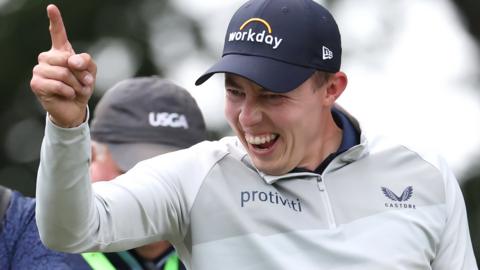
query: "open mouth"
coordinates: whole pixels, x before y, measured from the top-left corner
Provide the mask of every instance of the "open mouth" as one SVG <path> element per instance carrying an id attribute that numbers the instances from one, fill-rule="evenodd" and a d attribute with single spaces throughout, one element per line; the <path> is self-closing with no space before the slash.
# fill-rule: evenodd
<path id="1" fill-rule="evenodd" d="M 277 140 L 279 136 L 278 134 L 268 134 L 259 136 L 246 135 L 245 137 L 246 141 L 253 147 L 256 149 L 262 149 L 260 150 L 268 149 L 274 145 Z"/>

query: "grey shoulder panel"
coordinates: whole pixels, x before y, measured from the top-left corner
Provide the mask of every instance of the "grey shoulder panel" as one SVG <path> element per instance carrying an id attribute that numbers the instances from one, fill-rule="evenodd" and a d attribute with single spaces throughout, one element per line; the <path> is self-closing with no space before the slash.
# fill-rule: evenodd
<path id="1" fill-rule="evenodd" d="M 370 153 L 367 157 L 350 164 L 342 169 L 331 173 L 325 177 L 326 184 L 334 209 L 333 209 L 337 222 L 344 224 L 355 220 L 387 211 L 398 210 L 414 210 L 421 207 L 426 207 L 445 203 L 445 189 L 444 180 L 440 170 L 422 158 L 419 154 L 400 145 Z"/>

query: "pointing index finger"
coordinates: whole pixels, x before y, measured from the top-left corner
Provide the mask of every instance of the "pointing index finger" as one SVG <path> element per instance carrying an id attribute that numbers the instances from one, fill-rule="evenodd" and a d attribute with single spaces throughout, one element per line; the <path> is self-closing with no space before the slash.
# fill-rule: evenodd
<path id="1" fill-rule="evenodd" d="M 52 44 L 52 48 L 54 49 L 73 52 L 71 45 L 68 40 L 65 27 L 59 10 L 55 5 L 51 4 L 47 6 L 47 14 L 49 18 L 50 22 L 49 28 Z"/>

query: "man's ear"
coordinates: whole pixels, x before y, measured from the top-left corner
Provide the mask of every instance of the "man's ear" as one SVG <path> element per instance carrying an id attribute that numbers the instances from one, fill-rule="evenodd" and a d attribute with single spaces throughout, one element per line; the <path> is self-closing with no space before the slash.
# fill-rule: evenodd
<path id="1" fill-rule="evenodd" d="M 92 141 L 91 142 L 91 162 L 92 162 L 96 161 L 98 157 L 98 153 L 96 147 L 96 143 Z"/>
<path id="2" fill-rule="evenodd" d="M 94 162 L 97 158 L 97 150 L 96 150 L 94 145 L 93 142 L 90 146 L 90 152 L 91 158 L 90 162 Z"/>
<path id="3" fill-rule="evenodd" d="M 324 101 L 327 103 L 324 105 L 332 106 L 341 95 L 345 89 L 347 85 L 348 81 L 346 74 L 340 71 L 335 73 L 330 76 L 327 83 L 328 85 L 326 89 L 325 97 Z"/>

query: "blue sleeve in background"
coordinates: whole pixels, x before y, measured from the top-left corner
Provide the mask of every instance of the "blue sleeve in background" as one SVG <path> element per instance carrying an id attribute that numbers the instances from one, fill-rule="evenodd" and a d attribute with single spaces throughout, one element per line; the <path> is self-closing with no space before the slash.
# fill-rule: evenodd
<path id="1" fill-rule="evenodd" d="M 63 269 L 91 269 L 81 260 L 81 256 L 77 254 L 68 254 L 54 251 L 47 248 L 41 242 L 35 220 L 35 199 L 26 197 L 17 192 L 12 192 L 10 204 L 5 214 L 3 222 L 3 229 L 0 233 L 0 269 Z"/>

